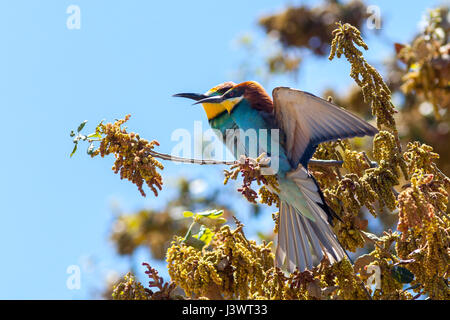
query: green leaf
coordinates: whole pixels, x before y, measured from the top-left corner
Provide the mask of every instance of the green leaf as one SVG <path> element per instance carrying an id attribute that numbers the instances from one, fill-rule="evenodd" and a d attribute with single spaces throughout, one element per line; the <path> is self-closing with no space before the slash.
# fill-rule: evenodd
<path id="1" fill-rule="evenodd" d="M 201 225 L 204 225 L 208 227 L 216 227 L 221 225 L 227 222 L 228 221 L 224 218 L 212 218 L 200 216 L 194 220 Z"/>
<path id="2" fill-rule="evenodd" d="M 84 121 L 78 126 L 77 131 L 78 132 L 80 132 L 84 127 L 88 121 L 86 120 Z"/>
<path id="3" fill-rule="evenodd" d="M 102 137 L 102 136 L 99 132 L 95 132 L 95 133 L 90 134 L 86 137 L 89 138 L 96 138 L 101 139 Z"/>
<path id="4" fill-rule="evenodd" d="M 74 137 L 75 135 L 74 131 L 72 130 L 71 129 L 70 136 L 70 137 Z"/>
<path id="5" fill-rule="evenodd" d="M 394 266 L 391 270 L 391 274 L 395 280 L 396 279 L 398 282 L 403 283 L 409 283 L 413 281 L 414 279 L 414 274 L 412 273 L 407 269 L 403 267 L 399 266 Z"/>
<path id="6" fill-rule="evenodd" d="M 223 210 L 209 210 L 202 212 L 196 214 L 199 216 L 206 217 L 212 219 L 216 219 L 222 216 L 224 212 Z"/>
<path id="7" fill-rule="evenodd" d="M 75 152 L 76 152 L 78 144 L 76 142 L 75 145 L 71 154 L 70 155 L 71 158 Z"/>
<path id="8" fill-rule="evenodd" d="M 227 222 L 227 219 L 223 218 L 219 217 L 221 218 L 215 218 L 216 222 L 216 224 L 223 224 Z"/>
<path id="9" fill-rule="evenodd" d="M 183 216 L 187 218 L 193 216 L 194 214 L 190 211 L 184 211 L 183 214 Z"/>
<path id="10" fill-rule="evenodd" d="M 202 241 L 197 239 L 198 238 L 193 237 L 189 237 L 185 239 L 184 238 L 183 242 L 190 246 L 191 246 L 199 250 L 203 250 L 202 249 L 205 245 L 206 244 Z"/>
<path id="11" fill-rule="evenodd" d="M 203 242 L 204 242 L 205 245 L 208 245 L 212 239 L 214 234 L 211 230 L 203 225 L 202 225 L 198 234 L 193 236 L 195 238 Z"/>

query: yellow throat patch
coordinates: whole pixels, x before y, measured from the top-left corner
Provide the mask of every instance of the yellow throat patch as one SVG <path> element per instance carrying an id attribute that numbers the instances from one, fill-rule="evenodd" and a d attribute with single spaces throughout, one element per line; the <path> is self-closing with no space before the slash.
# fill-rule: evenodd
<path id="1" fill-rule="evenodd" d="M 234 106 L 242 100 L 242 97 L 235 97 L 237 98 L 228 99 L 224 101 L 221 103 L 202 103 L 202 105 L 204 109 L 208 119 L 209 120 L 213 119 L 223 112 L 228 112 L 229 114 L 234 107 Z M 204 94 L 211 97 L 214 93 L 216 93 L 219 86 L 218 86 L 211 89 Z"/>
<path id="2" fill-rule="evenodd" d="M 202 105 L 204 109 L 207 116 L 208 120 L 210 120 L 216 117 L 220 114 L 227 111 L 223 104 L 219 104 L 203 103 Z M 217 86 L 205 92 L 205 95 L 210 96 L 217 92 L 219 86 Z"/>
<path id="3" fill-rule="evenodd" d="M 229 112 L 227 113 L 231 113 L 231 112 L 236 105 L 244 98 L 242 97 L 234 97 L 236 98 L 231 98 L 226 100 L 223 102 L 222 103 L 223 107 Z"/>
<path id="4" fill-rule="evenodd" d="M 227 111 L 228 110 L 224 107 L 223 103 L 219 104 L 207 103 L 203 103 L 202 105 L 204 109 L 207 116 L 208 120 L 210 120 L 216 117 L 220 114 Z"/>

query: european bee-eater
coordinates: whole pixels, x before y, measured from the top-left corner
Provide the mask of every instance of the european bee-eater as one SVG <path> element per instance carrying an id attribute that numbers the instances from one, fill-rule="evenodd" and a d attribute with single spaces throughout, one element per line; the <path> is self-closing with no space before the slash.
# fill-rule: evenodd
<path id="1" fill-rule="evenodd" d="M 277 247 L 276 252 L 276 266 L 285 267 L 292 273 L 297 267 L 300 271 L 313 268 L 326 254 L 332 263 L 339 261 L 346 256 L 331 227 L 333 217 L 338 217 L 327 205 L 317 182 L 308 171 L 307 166 L 319 143 L 358 136 L 373 135 L 379 131 L 365 121 L 325 100 L 303 91 L 279 86 L 273 90 L 273 100 L 257 82 L 249 81 L 231 87 L 223 94 L 216 94 L 197 100 L 196 104 L 201 103 L 204 107 L 216 104 L 218 110 L 226 110 L 232 123 L 241 130 L 254 129 L 257 133 L 262 129 L 279 129 L 279 155 L 279 167 L 276 173 L 279 185 L 280 210 Z M 264 150 L 258 149 L 272 157 L 270 146 Z"/>

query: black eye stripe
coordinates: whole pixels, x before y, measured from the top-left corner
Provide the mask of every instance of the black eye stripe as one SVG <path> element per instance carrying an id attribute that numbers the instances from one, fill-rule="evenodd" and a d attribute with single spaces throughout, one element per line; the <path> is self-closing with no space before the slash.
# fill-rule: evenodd
<path id="1" fill-rule="evenodd" d="M 228 90 L 226 87 L 225 89 L 221 89 L 216 91 L 217 93 L 222 95 L 223 94 L 227 92 Z"/>

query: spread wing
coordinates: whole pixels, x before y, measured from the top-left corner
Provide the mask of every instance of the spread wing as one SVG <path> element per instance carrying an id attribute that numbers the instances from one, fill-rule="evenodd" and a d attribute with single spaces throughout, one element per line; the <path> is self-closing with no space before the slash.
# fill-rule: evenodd
<path id="1" fill-rule="evenodd" d="M 327 101 L 306 92 L 286 87 L 278 87 L 273 90 L 274 111 L 274 115 L 279 126 L 284 132 L 286 136 L 285 147 L 291 164 L 297 166 L 300 162 L 305 167 L 315 151 L 318 144 L 327 141 L 368 135 L 372 136 L 378 132 L 376 128 L 349 112 Z"/>

